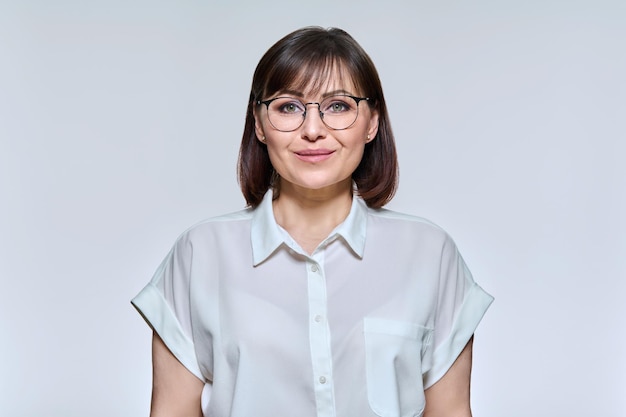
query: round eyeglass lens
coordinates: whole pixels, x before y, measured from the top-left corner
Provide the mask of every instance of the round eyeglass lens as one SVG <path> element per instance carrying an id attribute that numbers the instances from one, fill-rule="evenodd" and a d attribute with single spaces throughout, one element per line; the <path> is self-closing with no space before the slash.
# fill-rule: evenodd
<path id="1" fill-rule="evenodd" d="M 307 114 L 308 106 L 317 105 L 322 121 L 330 128 L 336 130 L 341 130 L 349 128 L 356 120 L 358 116 L 358 103 L 356 99 L 350 96 L 344 95 L 338 95 L 325 98 L 321 103 L 310 103 L 304 104 L 299 99 L 291 97 L 277 97 L 267 104 L 269 122 L 279 131 L 292 131 L 297 129 L 302 125 Z"/>

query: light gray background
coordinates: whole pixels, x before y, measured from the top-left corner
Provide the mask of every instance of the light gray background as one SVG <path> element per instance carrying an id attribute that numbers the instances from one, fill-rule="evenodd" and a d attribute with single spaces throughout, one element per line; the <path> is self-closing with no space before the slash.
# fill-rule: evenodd
<path id="1" fill-rule="evenodd" d="M 159 0 L 30 1 L 4 1 L 0 6 L 0 410 L 2 416 L 147 416 L 151 384 L 150 331 L 128 301 L 143 287 L 180 232 L 201 219 L 244 207 L 235 178 L 235 163 L 252 73 L 263 52 L 281 36 L 303 25 L 340 26 L 349 31 L 371 55 L 381 73 L 400 155 L 401 183 L 397 197 L 389 207 L 429 218 L 451 232 L 479 283 L 497 298 L 476 333 L 473 395 L 475 417 L 580 416 L 622 417 L 626 415 L 625 198 L 626 58 L 626 4 L 622 1 L 375 1 L 255 2 L 241 3 Z"/>

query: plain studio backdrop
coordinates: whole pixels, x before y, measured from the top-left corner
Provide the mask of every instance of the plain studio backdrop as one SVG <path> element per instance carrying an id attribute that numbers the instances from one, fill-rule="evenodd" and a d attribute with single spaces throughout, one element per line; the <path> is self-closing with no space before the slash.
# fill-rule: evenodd
<path id="1" fill-rule="evenodd" d="M 0 15 L 0 415 L 71 417 L 147 416 L 151 389 L 150 330 L 128 302 L 147 282 L 179 234 L 200 219 L 244 208 L 234 170 L 253 70 L 261 55 L 283 35 L 304 25 L 339 26 L 351 33 L 371 55 L 381 75 L 400 155 L 401 181 L 397 197 L 388 207 L 432 219 L 453 235 L 477 281 L 497 299 L 476 332 L 472 396 L 475 417 L 577 416 L 622 417 L 626 414 L 626 163 L 626 4 L 622 1 L 436 1 L 252 2 L 148 0 L 43 1 L 3 1 Z"/>

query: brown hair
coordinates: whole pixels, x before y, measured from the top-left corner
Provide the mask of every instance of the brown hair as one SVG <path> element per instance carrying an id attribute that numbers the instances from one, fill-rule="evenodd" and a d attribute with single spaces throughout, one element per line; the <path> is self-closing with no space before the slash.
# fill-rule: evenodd
<path id="1" fill-rule="evenodd" d="M 333 74 L 348 73 L 360 94 L 370 98 L 368 104 L 379 113 L 379 126 L 376 138 L 366 145 L 362 159 L 352 176 L 359 194 L 370 208 L 380 208 L 391 200 L 396 191 L 398 179 L 398 166 L 394 138 L 391 128 L 378 73 L 371 59 L 358 43 L 346 32 L 337 28 L 306 27 L 288 34 L 271 47 L 260 60 L 255 70 L 247 109 L 245 126 L 239 153 L 238 168 L 239 183 L 247 204 L 252 207 L 258 206 L 269 188 L 277 185 L 275 180 L 277 175 L 270 161 L 267 149 L 257 138 L 255 132 L 254 107 L 256 102 L 284 89 L 302 90 L 313 83 L 312 89 L 320 89 Z"/>

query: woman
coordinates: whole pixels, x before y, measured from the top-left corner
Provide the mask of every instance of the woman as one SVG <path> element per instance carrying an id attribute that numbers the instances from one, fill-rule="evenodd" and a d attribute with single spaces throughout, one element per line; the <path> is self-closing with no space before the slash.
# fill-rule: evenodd
<path id="1" fill-rule="evenodd" d="M 153 391 L 151 416 L 271 417 L 282 416 L 470 416 L 469 395 L 473 332 L 492 300 L 473 280 L 449 235 L 426 220 L 381 209 L 393 196 L 397 182 L 396 151 L 380 82 L 373 63 L 357 42 L 342 30 L 311 27 L 292 32 L 272 46 L 261 59 L 254 74 L 239 159 L 239 181 L 249 209 L 199 223 L 182 234 L 150 282 L 132 302 L 153 328 Z"/>

